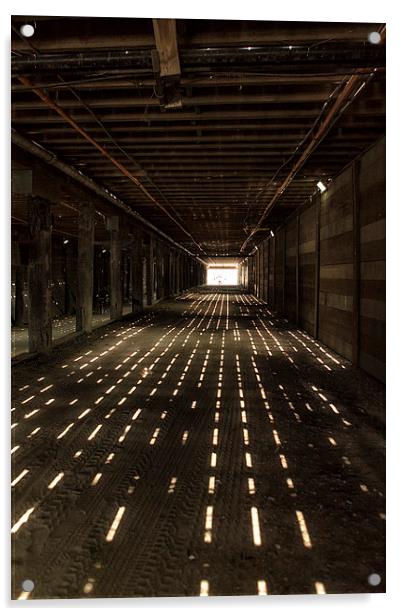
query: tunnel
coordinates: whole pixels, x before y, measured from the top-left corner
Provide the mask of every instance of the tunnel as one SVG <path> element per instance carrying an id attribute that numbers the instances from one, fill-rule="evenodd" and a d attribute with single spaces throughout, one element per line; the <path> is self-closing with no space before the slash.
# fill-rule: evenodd
<path id="1" fill-rule="evenodd" d="M 15 15 L 11 21 L 11 196 L 10 219 L 11 265 L 11 599 L 18 600 L 385 593 L 385 219 L 385 23 L 31 16 Z"/>

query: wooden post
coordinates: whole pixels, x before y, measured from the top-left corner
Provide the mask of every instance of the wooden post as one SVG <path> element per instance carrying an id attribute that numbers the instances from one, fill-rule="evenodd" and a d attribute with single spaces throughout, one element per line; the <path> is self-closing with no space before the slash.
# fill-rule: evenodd
<path id="1" fill-rule="evenodd" d="M 151 236 L 149 236 L 149 240 L 146 247 L 147 251 L 146 258 L 146 278 L 147 300 L 147 305 L 153 305 L 154 285 L 154 238 Z"/>
<path id="2" fill-rule="evenodd" d="M 180 281 L 179 286 L 179 290 L 180 294 L 183 290 L 184 288 L 184 274 L 183 259 L 183 255 L 180 251 L 179 258 L 179 279 Z"/>
<path id="3" fill-rule="evenodd" d="M 272 245 L 273 251 L 272 249 L 273 259 L 273 269 L 272 267 L 273 273 L 273 295 L 272 304 L 274 311 L 276 308 L 276 239 L 274 236 L 272 239 Z"/>
<path id="4" fill-rule="evenodd" d="M 155 300 L 158 300 L 160 297 L 160 248 L 159 241 L 155 239 L 154 248 L 154 264 L 155 262 L 154 276 Z"/>
<path id="5" fill-rule="evenodd" d="M 22 326 L 24 323 L 24 267 L 21 261 L 21 254 L 20 243 L 17 241 L 12 241 L 12 266 L 14 266 L 15 276 L 15 299 L 14 322 L 14 326 Z"/>
<path id="6" fill-rule="evenodd" d="M 175 264 L 175 291 L 177 295 L 180 291 L 180 282 L 179 263 L 179 253 L 177 252 L 176 251 L 174 260 Z"/>
<path id="7" fill-rule="evenodd" d="M 264 272 L 264 246 L 262 242 L 260 243 L 259 264 L 259 295 L 258 295 L 260 299 L 263 299 L 263 294 Z"/>
<path id="8" fill-rule="evenodd" d="M 315 241 L 316 239 L 315 262 L 315 297 L 314 320 L 314 338 L 318 340 L 319 332 L 319 310 L 320 288 L 320 232 L 321 210 L 321 194 L 317 196 L 316 213 L 316 234 Z"/>
<path id="9" fill-rule="evenodd" d="M 262 241 L 260 245 L 261 246 L 260 255 L 260 276 L 259 295 L 260 299 L 263 299 L 264 285 L 264 244 Z"/>
<path id="10" fill-rule="evenodd" d="M 270 242 L 269 237 L 266 241 L 266 248 L 267 252 L 266 261 L 266 291 L 266 301 L 269 306 L 269 297 L 270 299 L 269 291 L 269 287 L 270 267 L 270 251 L 271 253 L 270 246 Z"/>
<path id="11" fill-rule="evenodd" d="M 29 352 L 35 352 L 50 353 L 52 346 L 52 317 L 51 313 L 52 303 L 51 280 L 51 210 L 50 201 L 37 197 L 30 197 L 29 202 L 29 223 L 31 239 L 30 247 L 28 271 L 29 328 L 28 326 Z"/>
<path id="12" fill-rule="evenodd" d="M 15 269 L 15 307 L 14 322 L 15 326 L 22 326 L 24 322 L 24 267 L 18 264 Z"/>
<path id="13" fill-rule="evenodd" d="M 93 298 L 94 270 L 94 206 L 90 203 L 85 203 L 80 206 L 78 218 L 78 248 L 77 281 L 76 316 L 76 330 L 88 333 L 92 331 Z"/>
<path id="14" fill-rule="evenodd" d="M 300 319 L 300 311 L 299 278 L 299 253 L 300 231 L 300 216 L 301 215 L 297 214 L 296 221 L 296 247 L 295 280 L 296 304 L 296 323 L 299 327 Z"/>
<path id="15" fill-rule="evenodd" d="M 163 259 L 164 267 L 163 290 L 164 288 L 163 294 L 164 298 L 170 297 L 170 264 L 169 249 L 164 244 L 163 249 Z"/>
<path id="16" fill-rule="evenodd" d="M 110 319 L 118 319 L 122 317 L 122 297 L 121 274 L 121 244 L 119 226 L 119 216 L 113 216 L 108 219 L 110 234 Z"/>
<path id="17" fill-rule="evenodd" d="M 65 247 L 64 256 L 64 288 L 65 292 L 64 299 L 64 311 L 66 315 L 72 314 L 76 305 L 76 292 L 75 275 L 73 275 L 76 256 L 74 254 L 74 247 L 70 241 Z"/>
<path id="18" fill-rule="evenodd" d="M 283 280 L 282 295 L 282 314 L 287 316 L 285 311 L 286 303 L 286 248 L 286 227 L 283 227 L 283 256 L 282 254 L 283 271 L 282 282 Z"/>
<path id="19" fill-rule="evenodd" d="M 255 290 L 255 294 L 257 298 L 259 296 L 260 274 L 260 251 L 258 246 L 256 254 L 256 271 Z"/>
<path id="20" fill-rule="evenodd" d="M 176 296 L 177 290 L 177 260 L 176 251 L 172 249 L 172 294 Z"/>
<path id="21" fill-rule="evenodd" d="M 170 297 L 175 294 L 174 285 L 174 255 L 173 251 L 169 247 L 169 297 Z"/>
<path id="22" fill-rule="evenodd" d="M 132 295 L 131 299 L 132 303 L 132 312 L 135 313 L 142 309 L 144 305 L 143 290 L 143 274 L 142 251 L 142 239 L 141 232 L 136 229 L 134 233 L 134 236 L 130 251 L 131 261 L 131 283 Z"/>
<path id="23" fill-rule="evenodd" d="M 352 164 L 353 202 L 353 328 L 352 351 L 352 362 L 355 367 L 359 367 L 360 343 L 360 214 L 359 191 L 359 184 L 360 162 L 355 160 Z"/>

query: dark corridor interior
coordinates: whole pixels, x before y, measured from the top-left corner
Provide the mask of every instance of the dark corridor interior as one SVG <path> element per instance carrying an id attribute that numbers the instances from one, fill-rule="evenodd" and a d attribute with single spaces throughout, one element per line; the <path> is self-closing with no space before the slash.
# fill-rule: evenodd
<path id="1" fill-rule="evenodd" d="M 12 529 L 12 595 L 14 599 L 177 596 L 360 593 L 385 592 L 385 409 L 386 259 L 385 24 L 32 16 L 14 15 L 11 20 L 11 340 L 12 371 L 11 448 Z"/>
<path id="2" fill-rule="evenodd" d="M 164 303 L 142 317 L 107 327 L 87 342 L 58 351 L 53 359 L 36 363 L 28 373 L 21 364 L 14 372 L 14 497 L 16 522 L 13 528 L 14 596 L 19 598 L 22 579 L 35 579 L 35 598 L 283 594 L 368 592 L 367 574 L 384 571 L 383 541 L 384 513 L 384 443 L 380 433 L 383 410 L 382 387 L 297 328 L 274 316 L 263 302 L 239 290 L 229 293 L 215 289 L 210 292 L 191 292 Z"/>

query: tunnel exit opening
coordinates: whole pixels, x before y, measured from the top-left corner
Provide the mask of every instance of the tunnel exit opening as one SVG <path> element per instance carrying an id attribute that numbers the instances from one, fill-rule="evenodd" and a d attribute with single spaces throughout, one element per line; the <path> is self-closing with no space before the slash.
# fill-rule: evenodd
<path id="1" fill-rule="evenodd" d="M 219 267 L 209 267 L 207 271 L 207 285 L 216 286 L 216 285 L 235 286 L 239 284 L 238 277 L 238 266 L 221 266 Z"/>

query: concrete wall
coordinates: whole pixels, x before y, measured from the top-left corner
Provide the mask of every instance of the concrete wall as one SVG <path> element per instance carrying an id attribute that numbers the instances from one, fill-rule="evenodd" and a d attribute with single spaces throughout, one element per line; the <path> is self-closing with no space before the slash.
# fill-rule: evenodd
<path id="1" fill-rule="evenodd" d="M 260 244 L 252 259 L 255 263 L 251 267 L 255 277 L 254 290 L 258 297 L 267 301 L 272 308 L 345 357 L 380 380 L 385 381 L 385 138 L 378 142 L 339 174 L 323 194 L 315 194 L 310 203 L 299 208 L 274 235 Z"/>

